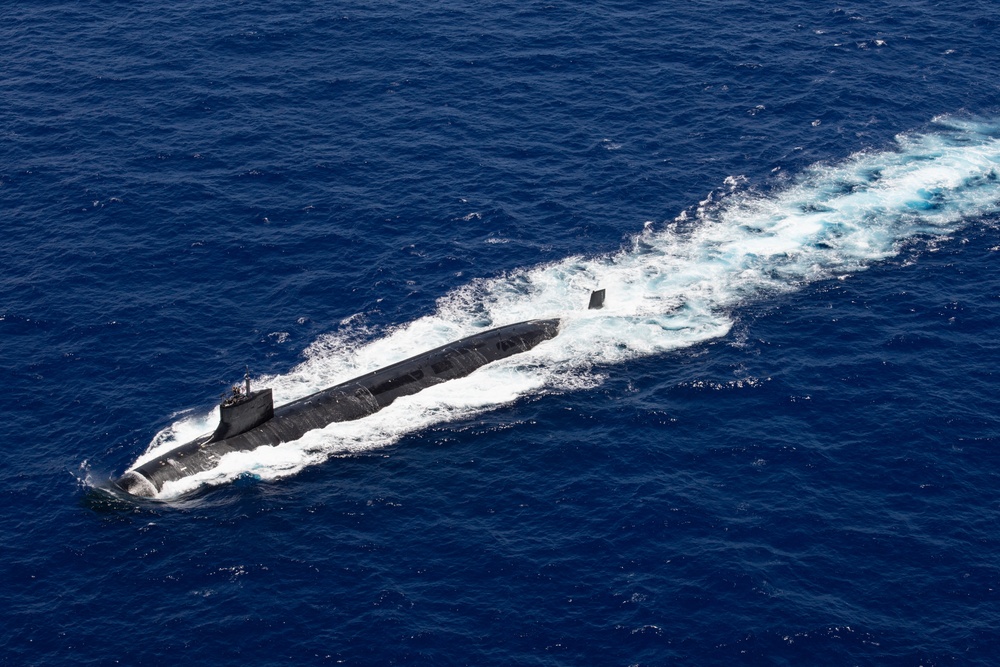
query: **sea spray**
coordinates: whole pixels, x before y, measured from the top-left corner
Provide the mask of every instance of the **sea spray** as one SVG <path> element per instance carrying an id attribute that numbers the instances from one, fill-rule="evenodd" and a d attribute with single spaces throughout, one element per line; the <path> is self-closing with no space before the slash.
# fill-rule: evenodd
<path id="1" fill-rule="evenodd" d="M 839 164 L 816 164 L 792 182 L 763 193 L 743 186 L 743 178 L 728 178 L 726 186 L 665 225 L 647 224 L 626 249 L 607 255 L 569 257 L 555 263 L 514 270 L 500 277 L 476 280 L 440 298 L 435 313 L 396 328 L 375 339 L 367 339 L 352 319 L 340 331 L 319 338 L 305 350 L 305 360 L 286 374 L 258 378 L 257 385 L 272 387 L 279 404 L 489 327 L 534 318 L 562 317 L 562 334 L 529 353 L 485 367 L 474 374 L 401 399 L 376 415 L 310 432 L 298 441 L 225 456 L 216 469 L 165 485 L 159 497 L 171 498 L 204 485 L 225 483 L 248 471 L 266 480 L 286 476 L 335 456 L 387 447 L 404 436 L 436 424 L 463 419 L 532 394 L 594 386 L 602 380 L 593 367 L 607 368 L 631 358 L 688 347 L 725 335 L 733 324 L 733 313 L 743 305 L 799 289 L 804 285 L 853 273 L 900 253 L 908 244 L 947 238 L 973 219 L 987 224 L 1000 207 L 1000 131 L 995 124 L 938 118 L 932 131 L 899 135 L 892 149 L 857 153 Z M 137 464 L 215 427 L 216 412 L 181 419 L 157 435 Z M 609 297 L 602 311 L 585 310 L 591 289 L 605 288 Z"/>

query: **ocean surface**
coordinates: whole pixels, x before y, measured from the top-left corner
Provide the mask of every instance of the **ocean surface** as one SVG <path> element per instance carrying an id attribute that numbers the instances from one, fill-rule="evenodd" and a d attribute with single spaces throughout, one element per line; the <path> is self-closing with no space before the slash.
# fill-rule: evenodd
<path id="1" fill-rule="evenodd" d="M 989 0 L 829 3 L 731 0 L 554 2 L 27 2 L 0 7 L 0 495 L 0 665 L 997 665 L 1000 655 L 1000 6 Z M 216 469 L 167 485 L 155 499 L 128 498 L 111 484 L 123 471 L 215 427 L 218 397 L 245 372 L 283 403 L 460 337 L 522 319 L 562 317 L 560 335 L 530 351 L 397 402 L 374 416 L 313 431 L 298 441 L 224 457 Z M 606 308 L 586 310 L 590 290 L 607 289 Z"/>

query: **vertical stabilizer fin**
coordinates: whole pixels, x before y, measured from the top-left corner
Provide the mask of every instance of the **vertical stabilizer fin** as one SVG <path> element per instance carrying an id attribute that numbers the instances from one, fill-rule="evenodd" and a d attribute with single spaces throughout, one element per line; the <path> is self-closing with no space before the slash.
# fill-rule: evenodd
<path id="1" fill-rule="evenodd" d="M 588 309 L 601 309 L 603 306 L 605 298 L 605 289 L 600 289 L 592 292 L 590 298 Z"/>

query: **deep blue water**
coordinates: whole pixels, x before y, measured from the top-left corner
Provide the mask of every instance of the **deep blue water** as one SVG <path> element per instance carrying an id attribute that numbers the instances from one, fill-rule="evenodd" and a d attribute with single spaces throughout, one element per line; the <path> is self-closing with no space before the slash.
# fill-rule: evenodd
<path id="1" fill-rule="evenodd" d="M 0 428 L 0 664 L 699 665 L 995 665 L 1000 658 L 1000 274 L 1000 7 L 985 1 L 832 4 L 797 2 L 397 3 L 139 2 L 21 2 L 0 8 L 0 368 L 5 406 Z M 148 502 L 115 497 L 109 482 L 150 451 L 212 429 L 214 401 L 245 368 L 285 401 L 482 328 L 534 317 L 563 317 L 563 333 L 531 353 L 399 402 L 376 416 L 237 458 Z M 604 311 L 584 311 L 590 289 L 608 289 Z"/>

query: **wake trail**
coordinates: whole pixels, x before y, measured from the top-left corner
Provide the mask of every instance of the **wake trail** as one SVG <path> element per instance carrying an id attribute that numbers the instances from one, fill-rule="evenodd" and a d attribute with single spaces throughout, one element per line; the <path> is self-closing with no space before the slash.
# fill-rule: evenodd
<path id="1" fill-rule="evenodd" d="M 562 317 L 562 333 L 527 353 L 481 368 L 470 376 L 434 386 L 360 420 L 332 424 L 293 442 L 224 456 L 216 469 L 166 484 L 158 497 L 167 500 L 205 485 L 223 484 L 248 471 L 264 479 L 278 479 L 335 456 L 387 447 L 406 435 L 436 424 L 463 419 L 531 394 L 596 386 L 602 379 L 591 368 L 692 346 L 728 334 L 737 308 L 816 282 L 849 275 L 895 255 L 914 242 L 948 238 L 974 219 L 984 223 L 1000 209 L 1000 124 L 938 118 L 931 131 L 899 135 L 892 149 L 857 153 L 838 164 L 812 166 L 792 183 L 768 194 L 741 188 L 741 178 L 727 179 L 727 185 L 663 227 L 648 223 L 625 250 L 600 256 L 573 256 L 551 264 L 514 270 L 501 277 L 472 281 L 439 299 L 435 313 L 396 328 L 375 341 L 349 318 L 338 332 L 319 338 L 305 350 L 305 360 L 286 374 L 260 377 L 255 385 L 272 387 L 278 405 L 487 328 L 535 318 Z M 216 427 L 218 411 L 181 419 L 157 435 L 133 467 Z M 591 289 L 606 288 L 608 297 L 603 310 L 584 310 Z"/>

